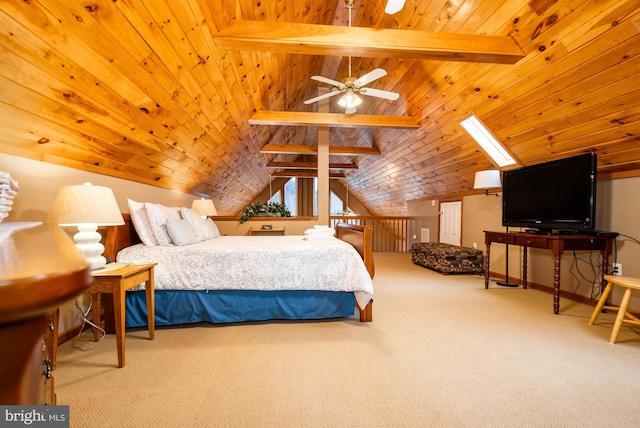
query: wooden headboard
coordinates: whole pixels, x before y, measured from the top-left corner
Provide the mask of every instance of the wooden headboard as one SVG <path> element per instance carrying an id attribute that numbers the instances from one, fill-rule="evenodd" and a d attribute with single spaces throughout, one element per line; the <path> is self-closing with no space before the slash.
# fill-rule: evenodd
<path id="1" fill-rule="evenodd" d="M 336 237 L 350 244 L 358 251 L 364 262 L 370 276 L 373 280 L 375 270 L 371 242 L 373 230 L 372 226 L 367 226 L 355 225 L 344 223 L 337 223 L 335 227 L 336 231 Z M 129 213 L 122 213 L 125 224 L 120 226 L 111 226 L 107 227 L 104 256 L 109 258 L 111 261 L 115 261 L 117 253 L 122 249 L 141 242 L 141 241 L 133 226 Z"/>
<path id="2" fill-rule="evenodd" d="M 125 224 L 120 226 L 108 226 L 105 241 L 105 247 L 104 256 L 108 258 L 113 262 L 115 262 L 117 253 L 122 249 L 141 242 L 141 241 L 132 223 L 131 218 L 129 213 L 122 213 Z"/>

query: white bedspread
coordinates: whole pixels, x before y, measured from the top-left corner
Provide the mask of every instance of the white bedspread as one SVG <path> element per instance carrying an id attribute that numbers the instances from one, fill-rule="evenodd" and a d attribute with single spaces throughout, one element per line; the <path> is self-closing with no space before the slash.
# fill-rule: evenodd
<path id="1" fill-rule="evenodd" d="M 198 243 L 184 246 L 147 246 L 140 244 L 123 249 L 117 254 L 117 262 L 140 263 L 157 262 L 155 269 L 155 289 L 213 290 L 218 289 L 253 290 L 320 290 L 353 292 L 359 307 L 364 308 L 373 297 L 373 284 L 362 259 L 352 246 L 336 238 L 325 240 L 304 240 L 302 236 L 224 236 Z"/>

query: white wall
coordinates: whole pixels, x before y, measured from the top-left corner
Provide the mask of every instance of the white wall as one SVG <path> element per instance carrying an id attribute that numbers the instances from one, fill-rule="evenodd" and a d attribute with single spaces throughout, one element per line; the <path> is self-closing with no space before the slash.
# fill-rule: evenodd
<path id="1" fill-rule="evenodd" d="M 44 221 L 61 186 L 74 185 L 90 182 L 94 185 L 110 187 L 113 191 L 121 211 L 128 213 L 127 198 L 147 202 L 153 202 L 171 206 L 191 206 L 191 202 L 198 197 L 181 192 L 169 190 L 94 173 L 0 153 L 0 171 L 9 172 L 14 180 L 18 181 L 20 190 L 16 196 L 12 210 L 8 218 L 4 221 Z"/>

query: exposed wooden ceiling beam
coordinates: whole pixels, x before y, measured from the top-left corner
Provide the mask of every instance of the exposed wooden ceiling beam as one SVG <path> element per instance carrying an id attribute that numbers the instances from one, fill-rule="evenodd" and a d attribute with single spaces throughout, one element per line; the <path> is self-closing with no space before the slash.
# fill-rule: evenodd
<path id="1" fill-rule="evenodd" d="M 317 162 L 302 162 L 298 161 L 290 162 L 283 162 L 271 161 L 265 166 L 268 168 L 291 169 L 317 169 Z M 329 163 L 329 169 L 358 169 L 357 165 L 353 163 Z"/>
<path id="2" fill-rule="evenodd" d="M 257 112 L 248 122 L 253 125 L 280 125 L 303 126 L 320 126 L 354 128 L 362 128 L 379 127 L 403 129 L 417 129 L 421 126 L 413 117 L 407 116 L 389 116 L 379 115 L 345 114 L 319 113 L 307 112 L 295 112 L 273 111 L 262 110 Z"/>
<path id="3" fill-rule="evenodd" d="M 387 58 L 402 58 L 453 61 L 513 64 L 524 57 L 525 53 L 511 37 L 431 32 L 414 30 L 385 29 L 262 21 L 238 20 L 225 27 L 213 37 L 218 48 L 225 49 L 331 56 L 349 56 Z"/>
<path id="4" fill-rule="evenodd" d="M 304 178 L 313 177 L 317 177 L 317 171 L 277 171 L 270 174 L 271 177 L 299 177 Z M 345 178 L 345 175 L 341 172 L 329 172 L 329 178 L 332 179 Z"/>
<path id="5" fill-rule="evenodd" d="M 260 153 L 271 154 L 317 154 L 317 146 L 295 145 L 273 144 L 266 144 L 261 148 Z M 355 147 L 333 146 L 329 146 L 329 155 L 336 155 L 357 156 L 366 155 L 379 155 L 381 154 L 379 150 L 373 147 Z"/>

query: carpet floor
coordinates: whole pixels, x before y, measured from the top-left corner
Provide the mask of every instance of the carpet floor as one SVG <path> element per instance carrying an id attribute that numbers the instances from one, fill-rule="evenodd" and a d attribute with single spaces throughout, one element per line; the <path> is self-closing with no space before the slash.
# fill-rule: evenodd
<path id="1" fill-rule="evenodd" d="M 203 324 L 157 329 L 155 340 L 149 342 L 146 330 L 127 331 L 125 368 L 117 368 L 115 336 L 109 335 L 95 347 L 87 331 L 74 345 L 72 340 L 59 346 L 55 382 L 58 404 L 70 405 L 71 427 L 633 427 L 640 421 L 640 329 L 624 326 L 617 345 L 607 343 L 616 314 L 604 312 L 593 327 L 586 325 L 594 308 L 562 298 L 558 316 L 552 313 L 552 296 L 538 290 L 492 286 L 485 290 L 483 278 L 469 275 L 443 275 L 412 264 L 409 253 L 377 253 L 373 323 L 360 323 L 356 317 L 316 322 L 273 322 L 220 325 Z"/>

